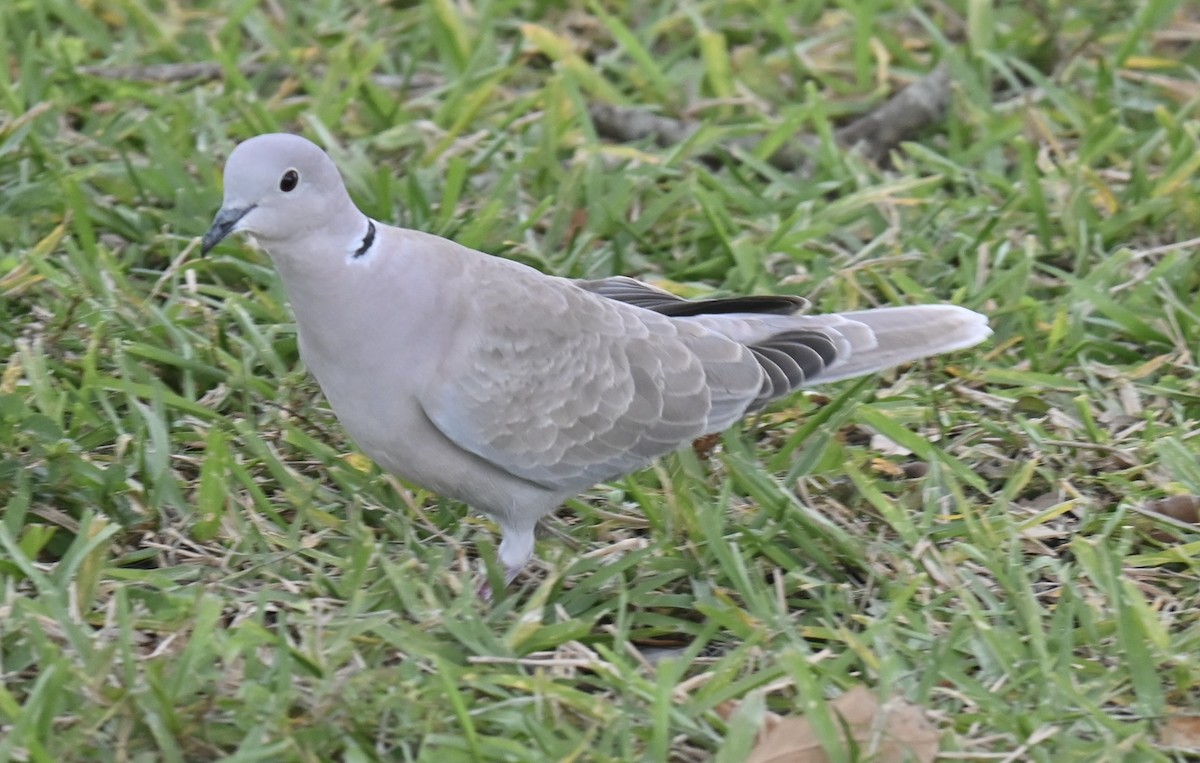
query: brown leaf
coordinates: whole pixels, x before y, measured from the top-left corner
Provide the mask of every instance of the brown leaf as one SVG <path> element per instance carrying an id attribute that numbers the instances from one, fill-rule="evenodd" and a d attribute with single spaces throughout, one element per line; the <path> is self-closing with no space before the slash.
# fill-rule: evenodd
<path id="1" fill-rule="evenodd" d="M 1159 733 L 1160 743 L 1166 746 L 1177 748 L 1200 751 L 1200 715 L 1170 715 L 1161 727 Z"/>
<path id="2" fill-rule="evenodd" d="M 701 436 L 693 441 L 692 447 L 698 459 L 703 460 L 707 460 L 716 446 L 720 442 L 721 436 L 719 433 Z"/>
<path id="3" fill-rule="evenodd" d="M 1146 509 L 1152 512 L 1157 513 L 1188 524 L 1200 524 L 1200 497 L 1191 495 L 1176 495 L 1146 503 Z"/>
<path id="4" fill-rule="evenodd" d="M 842 723 L 841 739 L 847 746 L 857 748 L 864 759 L 880 763 L 900 763 L 909 760 L 919 763 L 932 763 L 938 752 L 940 733 L 926 718 L 922 708 L 896 697 L 882 705 L 868 688 L 858 686 L 828 704 Z M 744 763 L 828 763 L 830 758 L 809 720 L 803 716 L 787 716 L 763 735 Z"/>
<path id="5" fill-rule="evenodd" d="M 567 228 L 565 232 L 565 240 L 569 243 L 573 242 L 578 233 L 585 229 L 588 223 L 589 217 L 587 210 L 584 208 L 576 208 L 571 214 Z"/>

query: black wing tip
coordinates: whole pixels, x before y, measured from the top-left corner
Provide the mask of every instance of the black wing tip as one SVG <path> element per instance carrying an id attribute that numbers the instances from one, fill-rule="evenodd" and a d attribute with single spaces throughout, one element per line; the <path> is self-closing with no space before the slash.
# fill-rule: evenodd
<path id="1" fill-rule="evenodd" d="M 758 396 L 750 406 L 751 410 L 759 408 L 774 400 L 781 398 L 819 377 L 837 358 L 836 347 L 831 339 L 820 331 L 791 331 L 774 335 L 766 340 L 748 346 L 764 372 L 763 383 Z"/>
<path id="2" fill-rule="evenodd" d="M 807 308 L 809 301 L 800 297 L 784 295 L 756 295 L 691 301 L 687 300 L 661 305 L 655 308 L 656 312 L 672 317 L 688 317 L 719 314 L 760 314 L 793 315 Z"/>

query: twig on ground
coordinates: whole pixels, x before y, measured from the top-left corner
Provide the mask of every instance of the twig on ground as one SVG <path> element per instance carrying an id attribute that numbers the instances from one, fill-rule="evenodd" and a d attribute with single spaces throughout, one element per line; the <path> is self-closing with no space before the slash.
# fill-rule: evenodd
<path id="1" fill-rule="evenodd" d="M 834 136 L 840 144 L 875 162 L 883 160 L 896 146 L 944 118 L 950 99 L 951 83 L 948 66 L 942 63 L 872 111 L 837 130 Z M 670 146 L 686 140 L 701 126 L 698 122 L 655 115 L 640 109 L 593 103 L 588 112 L 601 137 L 620 142 L 629 142 L 651 138 L 660 146 Z M 780 147 L 769 157 L 768 162 L 779 170 L 808 172 L 808 164 L 817 140 L 815 136 L 799 135 L 792 141 Z M 758 139 L 753 137 L 735 139 L 729 146 L 752 150 Z M 716 159 L 710 152 L 702 157 L 708 160 Z"/>

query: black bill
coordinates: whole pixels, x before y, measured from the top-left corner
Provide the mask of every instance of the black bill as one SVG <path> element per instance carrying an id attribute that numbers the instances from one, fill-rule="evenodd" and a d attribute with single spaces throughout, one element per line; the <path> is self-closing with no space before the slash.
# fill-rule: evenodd
<path id="1" fill-rule="evenodd" d="M 222 208 L 217 214 L 211 226 L 204 236 L 201 245 L 201 255 L 205 255 L 222 240 L 229 235 L 240 220 L 253 209 L 253 205 L 242 208 Z"/>

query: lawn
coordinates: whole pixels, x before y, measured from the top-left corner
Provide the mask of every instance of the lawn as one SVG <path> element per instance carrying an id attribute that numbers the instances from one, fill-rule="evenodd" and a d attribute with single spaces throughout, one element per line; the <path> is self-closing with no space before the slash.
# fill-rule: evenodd
<path id="1" fill-rule="evenodd" d="M 768 729 L 793 729 L 789 763 L 902 759 L 889 740 L 903 716 L 925 736 L 911 759 L 978 761 L 1200 761 L 1200 240 L 1200 9 L 1182 0 L 1006 3 L 982 0 L 548 2 L 535 0 L 228 2 L 4 0 L 0 19 L 0 506 L 0 761 L 767 761 Z M 300 132 L 330 151 L 364 212 L 569 277 L 637 276 L 684 295 L 803 294 L 821 311 L 947 301 L 989 314 L 991 342 L 882 375 L 803 391 L 724 434 L 570 501 L 548 524 L 534 564 L 490 606 L 473 594 L 500 538 L 491 521 L 380 471 L 349 441 L 299 360 L 292 316 L 268 258 L 234 237 L 201 259 L 198 243 L 222 200 L 221 167 L 236 142 L 266 131 Z M 940 103 L 878 151 L 851 128 L 900 125 L 883 107 L 914 86 L 935 85 Z M 842 738 L 838 710 L 863 695 L 888 704 L 869 731 Z"/>

